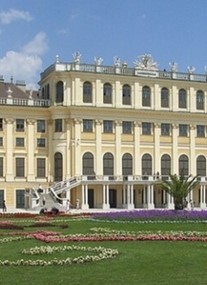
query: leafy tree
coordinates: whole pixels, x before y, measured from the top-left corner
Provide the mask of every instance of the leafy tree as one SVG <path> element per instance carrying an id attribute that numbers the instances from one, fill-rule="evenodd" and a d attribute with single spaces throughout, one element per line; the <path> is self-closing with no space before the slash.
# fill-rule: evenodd
<path id="1" fill-rule="evenodd" d="M 169 174 L 169 180 L 161 180 L 161 185 L 162 189 L 166 191 L 168 193 L 174 198 L 175 210 L 182 209 L 184 208 L 185 200 L 189 193 L 199 185 L 198 176 L 194 176 L 194 177 L 191 175 L 187 176 L 186 177 L 182 171 L 180 177 L 176 174 Z"/>

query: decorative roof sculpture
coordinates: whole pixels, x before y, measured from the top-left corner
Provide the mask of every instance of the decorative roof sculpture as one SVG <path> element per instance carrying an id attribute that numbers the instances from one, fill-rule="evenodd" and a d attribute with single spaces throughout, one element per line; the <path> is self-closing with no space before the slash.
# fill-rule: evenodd
<path id="1" fill-rule="evenodd" d="M 74 62 L 77 64 L 81 63 L 80 62 L 81 54 L 78 50 L 78 52 L 76 52 L 73 54 Z"/>
<path id="2" fill-rule="evenodd" d="M 156 62 L 155 62 L 150 54 L 146 54 L 138 56 L 136 60 L 134 61 L 135 67 L 136 69 L 143 70 L 156 71 L 158 70 L 158 66 Z"/>
<path id="3" fill-rule="evenodd" d="M 121 59 L 117 56 L 116 56 L 112 59 L 114 59 L 114 66 L 117 67 L 121 67 Z"/>
<path id="4" fill-rule="evenodd" d="M 102 64 L 103 60 L 101 57 L 94 57 L 95 64 L 99 66 Z"/>
<path id="5" fill-rule="evenodd" d="M 175 62 L 171 62 L 169 63 L 171 72 L 177 72 L 177 70 L 178 64 Z"/>
<path id="6" fill-rule="evenodd" d="M 195 71 L 195 67 L 193 66 L 188 66 L 188 68 L 187 69 L 189 74 L 193 74 Z"/>

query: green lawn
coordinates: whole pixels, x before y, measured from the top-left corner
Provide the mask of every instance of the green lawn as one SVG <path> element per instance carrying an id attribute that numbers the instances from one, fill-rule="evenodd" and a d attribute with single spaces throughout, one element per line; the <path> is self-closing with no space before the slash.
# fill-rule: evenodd
<path id="1" fill-rule="evenodd" d="M 160 285 L 158 284 L 169 285 L 179 284 L 188 285 L 204 285 L 207 281 L 207 244 L 203 242 L 169 241 L 104 241 L 100 242 L 70 242 L 70 244 L 89 246 L 101 246 L 119 249 L 119 255 L 115 258 L 92 263 L 77 264 L 60 266 L 50 266 L 44 267 L 0 266 L 0 284 L 5 285 L 17 285 L 67 284 L 76 285 L 80 284 L 89 285 L 116 285 L 121 284 L 128 285 Z M 64 218 L 64 221 L 55 222 L 56 227 L 36 228 L 29 228 L 25 227 L 24 231 L 51 230 L 61 232 L 65 234 L 78 233 L 88 233 L 92 227 L 106 227 L 111 229 L 132 231 L 149 230 L 155 231 L 159 230 L 166 231 L 172 230 L 199 231 L 207 231 L 207 224 L 203 223 L 147 224 L 100 222 L 95 222 L 88 220 L 76 221 Z M 46 244 L 37 240 L 25 240 L 23 241 L 14 241 L 0 244 L 0 260 L 10 259 L 15 260 L 23 258 L 40 258 L 33 256 L 31 257 L 23 256 L 21 252 L 23 249 Z M 55 257 L 59 258 L 70 255 L 71 256 L 82 255 L 82 252 L 71 252 L 67 253 L 53 253 Z M 18 225 L 21 224 L 25 226 L 32 223 L 31 218 L 29 222 L 18 220 Z M 68 224 L 68 228 L 62 229 L 57 224 Z M 15 230 L 0 230 L 0 234 L 12 232 Z M 54 244 L 48 244 L 59 246 L 63 244 L 58 243 Z M 0 240 L 4 237 L 0 235 Z M 45 259 L 50 258 L 46 255 Z"/>

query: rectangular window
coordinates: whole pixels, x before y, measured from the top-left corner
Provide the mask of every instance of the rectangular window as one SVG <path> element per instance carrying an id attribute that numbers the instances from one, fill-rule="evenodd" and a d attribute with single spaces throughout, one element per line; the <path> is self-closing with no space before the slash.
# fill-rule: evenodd
<path id="1" fill-rule="evenodd" d="M 0 137 L 0 146 L 3 146 L 3 137 Z"/>
<path id="2" fill-rule="evenodd" d="M 24 138 L 16 138 L 16 147 L 24 147 Z"/>
<path id="3" fill-rule="evenodd" d="M 0 177 L 3 177 L 3 157 L 0 157 Z"/>
<path id="4" fill-rule="evenodd" d="M 180 124 L 179 127 L 179 136 L 182 136 L 187 137 L 188 135 L 188 125 L 184 124 Z"/>
<path id="5" fill-rule="evenodd" d="M 205 137 L 205 126 L 203 125 L 197 125 L 197 137 Z"/>
<path id="6" fill-rule="evenodd" d="M 23 132 L 24 130 L 24 119 L 16 119 L 16 132 Z"/>
<path id="7" fill-rule="evenodd" d="M 103 132 L 106 133 L 113 133 L 113 121 L 105 120 L 103 122 Z"/>
<path id="8" fill-rule="evenodd" d="M 23 189 L 20 189 L 16 190 L 16 208 L 20 208 L 24 209 L 25 207 L 25 190 Z"/>
<path id="9" fill-rule="evenodd" d="M 37 158 L 37 177 L 42 178 L 46 177 L 45 176 L 45 168 L 46 162 L 45 158 Z"/>
<path id="10" fill-rule="evenodd" d="M 0 131 L 3 131 L 3 120 L 4 119 L 0 118 Z"/>
<path id="11" fill-rule="evenodd" d="M 16 158 L 16 177 L 24 177 L 25 175 L 25 169 L 24 171 L 25 166 L 25 162 L 24 158 Z"/>
<path id="12" fill-rule="evenodd" d="M 127 121 L 123 121 L 122 124 L 122 130 L 123 134 L 131 134 L 132 132 L 132 122 Z"/>
<path id="13" fill-rule="evenodd" d="M 45 147 L 45 138 L 38 138 L 37 141 L 37 147 Z"/>
<path id="14" fill-rule="evenodd" d="M 55 132 L 62 132 L 63 131 L 62 124 L 62 119 L 55 119 Z"/>
<path id="15" fill-rule="evenodd" d="M 83 132 L 93 132 L 93 120 L 85 120 L 84 118 L 83 123 Z"/>
<path id="16" fill-rule="evenodd" d="M 37 132 L 44 133 L 45 133 L 45 120 L 37 120 Z"/>
<path id="17" fill-rule="evenodd" d="M 142 125 L 142 134 L 145 135 L 151 135 L 151 123 L 147 122 L 143 122 Z"/>
<path id="18" fill-rule="evenodd" d="M 163 123 L 162 125 L 161 123 L 161 135 L 164 136 L 170 136 L 170 124 Z"/>

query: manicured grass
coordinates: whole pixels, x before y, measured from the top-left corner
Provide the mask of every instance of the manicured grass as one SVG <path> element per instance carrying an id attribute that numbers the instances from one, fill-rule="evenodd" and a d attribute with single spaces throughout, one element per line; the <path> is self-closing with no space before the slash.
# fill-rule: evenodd
<path id="1" fill-rule="evenodd" d="M 119 255 L 112 259 L 91 263 L 57 266 L 38 267 L 6 266 L 0 266 L 0 284 L 5 285 L 17 284 L 26 285 L 49 284 L 53 285 L 60 284 L 72 284 L 76 285 L 80 284 L 89 285 L 115 285 L 119 284 L 130 285 L 136 284 L 143 285 L 173 285 L 177 284 L 194 285 L 202 285 L 206 284 L 207 276 L 206 264 L 207 254 L 207 244 L 203 242 L 169 241 L 105 241 L 101 242 L 70 242 L 70 244 L 95 247 L 96 246 L 102 246 L 117 249 L 119 250 Z M 56 227 L 36 228 L 27 228 L 32 222 L 31 217 L 28 221 L 16 221 L 20 224 L 25 226 L 23 231 L 52 230 L 65 234 L 80 233 L 89 233 L 91 228 L 97 227 L 108 228 L 115 230 L 141 231 L 159 231 L 179 230 L 188 231 L 207 231 L 207 224 L 202 222 L 192 223 L 148 223 L 148 224 L 113 222 L 103 222 L 86 220 L 76 221 L 65 217 L 55 222 Z M 32 240 L 16 241 L 0 244 L 0 260 L 28 258 L 20 254 L 23 249 L 46 244 L 38 240 L 30 239 Z M 64 253 L 53 253 L 57 258 L 62 257 L 69 254 Z M 68 228 L 61 229 L 57 224 L 67 224 Z M 0 234 L 12 232 L 15 230 L 0 230 Z M 78 253 L 72 252 L 68 255 L 73 256 L 83 254 L 82 252 Z M 52 243 L 51 246 L 55 245 L 59 247 L 62 243 Z M 33 255 L 32 258 L 38 258 Z"/>

